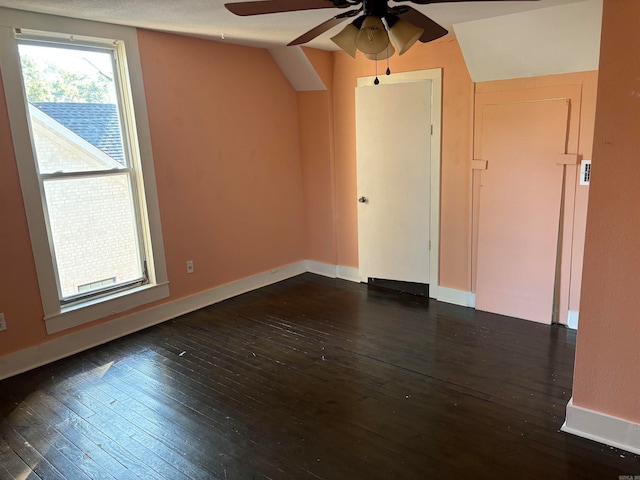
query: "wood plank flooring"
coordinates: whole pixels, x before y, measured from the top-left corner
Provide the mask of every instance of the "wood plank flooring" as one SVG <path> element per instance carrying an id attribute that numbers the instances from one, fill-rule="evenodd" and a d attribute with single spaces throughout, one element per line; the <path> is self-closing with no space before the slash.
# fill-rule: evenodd
<path id="1" fill-rule="evenodd" d="M 516 479 L 618 479 L 620 475 L 640 475 L 640 457 L 559 431 L 571 393 L 575 339 L 573 331 L 485 313 L 358 284 L 305 274 L 187 315 L 27 373 L 0 382 L 0 479 Z"/>

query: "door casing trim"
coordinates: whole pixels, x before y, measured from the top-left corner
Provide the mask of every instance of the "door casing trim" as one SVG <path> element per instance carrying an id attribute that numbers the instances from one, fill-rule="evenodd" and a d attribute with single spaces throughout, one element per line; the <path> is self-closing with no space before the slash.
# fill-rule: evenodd
<path id="1" fill-rule="evenodd" d="M 431 206 L 430 219 L 430 243 L 429 262 L 430 266 L 429 279 L 429 297 L 438 298 L 439 274 L 439 250 L 440 228 L 440 193 L 441 159 L 442 111 L 442 68 L 431 69 L 378 76 L 380 84 L 393 84 L 423 81 L 431 81 L 431 124 L 432 122 L 430 161 L 430 197 Z M 369 86 L 374 85 L 375 76 L 357 78 L 357 87 Z"/>

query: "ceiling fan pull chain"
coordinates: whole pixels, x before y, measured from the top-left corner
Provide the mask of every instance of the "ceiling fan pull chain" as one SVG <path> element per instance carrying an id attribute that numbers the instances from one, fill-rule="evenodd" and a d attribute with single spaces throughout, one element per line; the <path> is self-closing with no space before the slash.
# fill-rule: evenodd
<path id="1" fill-rule="evenodd" d="M 386 74 L 387 76 L 391 74 L 390 65 L 390 56 L 392 55 L 387 55 L 387 65 Z M 387 47 L 387 49 L 389 49 L 390 43 L 389 44 Z"/>
<path id="2" fill-rule="evenodd" d="M 376 57 L 375 64 L 375 74 L 374 85 L 378 85 L 380 83 L 378 77 L 378 71 L 377 66 L 378 68 L 378 61 Z"/>

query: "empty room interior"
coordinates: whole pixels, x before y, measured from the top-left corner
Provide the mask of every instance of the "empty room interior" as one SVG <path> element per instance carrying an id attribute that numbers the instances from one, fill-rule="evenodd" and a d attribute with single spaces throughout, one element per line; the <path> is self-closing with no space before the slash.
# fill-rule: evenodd
<path id="1" fill-rule="evenodd" d="M 634 171 L 640 175 L 640 3 L 636 0 L 525 0 L 495 1 L 307 0 L 131 2 L 0 0 L 0 479 L 130 478 L 209 479 L 640 478 L 640 316 L 634 309 L 640 265 L 640 191 Z"/>

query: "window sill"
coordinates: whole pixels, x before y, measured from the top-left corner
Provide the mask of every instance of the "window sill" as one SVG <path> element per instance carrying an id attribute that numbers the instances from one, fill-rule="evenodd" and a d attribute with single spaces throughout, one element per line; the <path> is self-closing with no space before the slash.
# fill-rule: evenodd
<path id="1" fill-rule="evenodd" d="M 123 312 L 165 298 L 169 297 L 169 286 L 168 282 L 158 284 L 146 285 L 122 292 L 74 305 L 63 307 L 59 312 L 45 316 L 46 329 L 48 334 L 53 334 L 106 317 Z"/>

